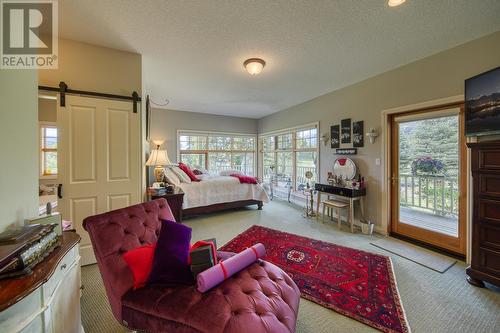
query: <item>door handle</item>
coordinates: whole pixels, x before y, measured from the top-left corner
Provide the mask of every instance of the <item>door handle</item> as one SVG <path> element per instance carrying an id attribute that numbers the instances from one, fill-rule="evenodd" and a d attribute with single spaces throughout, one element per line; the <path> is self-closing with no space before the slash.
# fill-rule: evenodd
<path id="1" fill-rule="evenodd" d="M 62 199 L 63 198 L 62 193 L 62 184 L 58 184 L 57 189 L 57 195 L 59 199 Z"/>

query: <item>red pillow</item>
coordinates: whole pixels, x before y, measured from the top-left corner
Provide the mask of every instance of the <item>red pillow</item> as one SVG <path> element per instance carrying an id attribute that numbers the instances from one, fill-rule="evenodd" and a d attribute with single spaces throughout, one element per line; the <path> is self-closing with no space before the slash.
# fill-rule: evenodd
<path id="1" fill-rule="evenodd" d="M 123 254 L 123 258 L 129 267 L 133 274 L 134 280 L 134 290 L 143 287 L 152 269 L 152 265 L 156 243 L 136 248 L 127 252 Z"/>
<path id="2" fill-rule="evenodd" d="M 187 174 L 191 180 L 192 181 L 200 181 L 196 176 L 192 170 L 186 165 L 183 163 L 179 163 L 179 168 Z"/>

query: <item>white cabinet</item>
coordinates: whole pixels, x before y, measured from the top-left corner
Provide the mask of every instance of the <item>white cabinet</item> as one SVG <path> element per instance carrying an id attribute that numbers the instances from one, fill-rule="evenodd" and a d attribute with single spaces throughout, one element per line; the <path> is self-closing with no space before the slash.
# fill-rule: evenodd
<path id="1" fill-rule="evenodd" d="M 84 333 L 81 324 L 80 299 L 81 284 L 80 265 L 80 257 L 78 249 L 78 242 L 73 242 L 69 250 L 65 247 L 63 238 L 63 244 L 59 250 L 68 251 L 58 260 L 52 260 L 55 266 L 51 268 L 47 277 L 42 280 L 42 284 L 14 304 L 0 312 L 0 332 L 5 333 Z M 33 274 L 37 274 L 36 266 Z M 0 288 L 4 287 L 0 280 Z"/>

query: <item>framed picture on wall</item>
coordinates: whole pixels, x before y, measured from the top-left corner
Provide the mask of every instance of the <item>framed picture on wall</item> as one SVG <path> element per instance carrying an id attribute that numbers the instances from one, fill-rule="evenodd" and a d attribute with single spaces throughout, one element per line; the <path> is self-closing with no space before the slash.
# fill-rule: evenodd
<path id="1" fill-rule="evenodd" d="M 349 118 L 350 119 L 345 119 L 341 120 L 341 143 L 351 143 L 351 119 Z"/>
<path id="2" fill-rule="evenodd" d="M 331 148 L 340 148 L 340 126 L 338 125 L 334 125 L 332 126 L 331 127 L 331 134 L 330 132 L 331 140 Z"/>
<path id="3" fill-rule="evenodd" d="M 364 147 L 364 121 L 356 121 L 358 122 L 353 122 L 352 128 L 353 134 L 352 132 L 353 147 Z"/>

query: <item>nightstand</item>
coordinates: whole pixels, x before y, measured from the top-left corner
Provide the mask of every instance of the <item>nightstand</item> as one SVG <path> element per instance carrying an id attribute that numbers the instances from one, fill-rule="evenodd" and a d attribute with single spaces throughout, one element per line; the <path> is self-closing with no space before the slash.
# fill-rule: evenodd
<path id="1" fill-rule="evenodd" d="M 149 200 L 152 200 L 160 198 L 165 198 L 167 201 L 173 214 L 173 215 L 177 222 L 181 223 L 182 221 L 182 209 L 184 193 L 180 188 L 175 188 L 174 193 L 167 194 L 158 196 L 154 195 L 150 195 L 148 196 Z"/>

